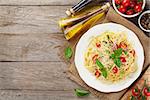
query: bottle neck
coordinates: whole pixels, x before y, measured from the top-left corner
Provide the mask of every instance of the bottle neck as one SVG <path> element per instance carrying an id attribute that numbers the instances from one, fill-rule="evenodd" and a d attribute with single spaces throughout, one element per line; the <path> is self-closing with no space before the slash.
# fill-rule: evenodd
<path id="1" fill-rule="evenodd" d="M 72 7 L 72 10 L 75 12 L 79 11 L 87 5 L 91 3 L 91 2 L 95 0 L 81 0 L 79 3 Z"/>

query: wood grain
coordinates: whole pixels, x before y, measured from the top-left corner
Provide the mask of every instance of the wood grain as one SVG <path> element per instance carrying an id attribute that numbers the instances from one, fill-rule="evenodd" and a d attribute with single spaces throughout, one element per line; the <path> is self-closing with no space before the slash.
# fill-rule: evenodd
<path id="1" fill-rule="evenodd" d="M 98 100 L 98 99 L 91 95 L 86 97 L 80 98 L 76 96 L 75 95 L 73 91 L 74 90 L 66 91 L 36 91 L 20 90 L 1 90 L 0 93 L 0 99 L 3 100 Z"/>
<path id="2" fill-rule="evenodd" d="M 12 34 L 0 34 L 0 61 L 35 61 L 63 61 L 61 58 L 61 56 L 64 54 L 60 54 L 60 50 L 67 42 L 64 37 L 63 34 L 41 34 L 43 33 L 39 34 L 35 34 L 30 33 L 26 34 L 22 34 L 20 35 Z"/>
<path id="3" fill-rule="evenodd" d="M 74 83 L 67 78 L 67 74 L 66 73 L 68 66 L 68 65 L 63 62 L 1 62 L 0 65 L 0 90 L 21 90 L 29 90 L 40 91 L 38 90 L 45 91 L 57 91 L 72 90 L 75 88 L 80 87 Z"/>
<path id="4" fill-rule="evenodd" d="M 58 26 L 58 20 L 66 16 L 65 13 L 66 9 L 70 7 L 71 6 L 0 6 L 0 35 L 1 33 L 14 34 L 19 34 L 34 33 L 38 34 L 39 33 L 60 33 L 61 31 L 61 30 Z M 50 1 L 52 0 L 48 0 Z"/>
<path id="5" fill-rule="evenodd" d="M 81 98 L 76 97 L 74 93 L 74 89 L 76 88 L 80 88 L 81 87 L 68 79 L 65 72 L 66 72 L 67 68 L 68 65 L 63 62 L 1 62 L 0 65 L 0 100 L 48 100 L 46 99 L 51 100 L 76 100 L 76 99 L 80 100 Z M 90 96 L 84 99 L 88 100 L 97 100 L 94 96 L 90 95 Z"/>
<path id="6" fill-rule="evenodd" d="M 81 0 L 0 0 L 0 5 L 73 5 Z"/>

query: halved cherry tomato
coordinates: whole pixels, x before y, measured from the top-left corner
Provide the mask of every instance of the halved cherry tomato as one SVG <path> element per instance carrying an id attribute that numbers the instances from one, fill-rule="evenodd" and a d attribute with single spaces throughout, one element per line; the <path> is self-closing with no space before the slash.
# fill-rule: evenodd
<path id="1" fill-rule="evenodd" d="M 126 8 L 122 5 L 121 4 L 118 8 L 118 9 L 121 13 L 125 13 L 126 12 Z"/>
<path id="2" fill-rule="evenodd" d="M 142 8 L 140 4 L 137 4 L 137 6 L 136 4 L 134 8 L 135 12 L 139 12 L 143 9 Z"/>
<path id="3" fill-rule="evenodd" d="M 119 48 L 126 49 L 127 47 L 128 46 L 124 43 L 122 41 L 118 46 L 117 44 L 117 48 Z"/>
<path id="4" fill-rule="evenodd" d="M 124 7 L 128 7 L 130 4 L 130 0 L 123 0 L 122 3 L 122 4 Z"/>
<path id="5" fill-rule="evenodd" d="M 112 69 L 114 74 L 118 72 L 118 68 L 116 66 Z"/>
<path id="6" fill-rule="evenodd" d="M 140 92 L 141 91 L 137 88 L 139 87 L 135 88 L 132 88 L 132 92 L 133 96 L 139 96 Z"/>
<path id="7" fill-rule="evenodd" d="M 128 53 L 131 53 L 134 57 L 135 55 L 135 50 L 132 50 Z"/>
<path id="8" fill-rule="evenodd" d="M 98 58 L 98 54 L 94 55 L 92 58 L 92 60 L 95 64 L 96 59 Z"/>
<path id="9" fill-rule="evenodd" d="M 131 0 L 130 3 L 130 7 L 133 8 L 135 8 L 133 7 L 137 4 L 135 2 Z"/>
<path id="10" fill-rule="evenodd" d="M 120 57 L 121 62 L 126 62 L 126 61 L 125 57 Z"/>
<path id="11" fill-rule="evenodd" d="M 129 10 L 128 9 L 126 13 L 127 15 L 131 15 L 135 12 L 131 9 L 130 9 Z"/>
<path id="12" fill-rule="evenodd" d="M 101 46 L 101 44 L 100 43 L 96 43 L 96 47 L 100 48 Z"/>
<path id="13" fill-rule="evenodd" d="M 102 74 L 97 70 L 96 70 L 95 75 L 97 77 L 98 77 Z"/>
<path id="14" fill-rule="evenodd" d="M 145 92 L 143 93 L 147 96 L 150 96 L 150 87 L 148 88 L 145 87 L 143 91 Z"/>
<path id="15" fill-rule="evenodd" d="M 121 0 L 115 0 L 115 3 L 119 5 L 120 3 L 121 5 Z"/>

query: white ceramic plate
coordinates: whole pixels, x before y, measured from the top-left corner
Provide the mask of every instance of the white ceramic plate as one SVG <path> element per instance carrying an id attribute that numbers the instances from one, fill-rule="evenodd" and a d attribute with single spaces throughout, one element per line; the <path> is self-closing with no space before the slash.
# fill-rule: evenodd
<path id="1" fill-rule="evenodd" d="M 142 70 L 143 65 L 144 61 L 144 53 L 143 48 L 139 40 L 136 35 L 132 31 L 125 27 L 119 24 L 111 23 L 107 23 L 103 24 L 100 24 L 93 27 L 86 32 L 80 39 L 76 47 L 75 58 L 75 64 L 79 74 L 83 81 L 89 86 L 99 91 L 104 92 L 115 92 L 120 91 L 130 86 L 139 76 Z M 129 75 L 126 79 L 114 84 L 105 84 L 99 80 L 97 80 L 95 76 L 86 69 L 84 65 L 84 54 L 90 41 L 89 41 L 92 36 L 97 36 L 102 34 L 100 33 L 104 33 L 105 31 L 118 32 L 125 32 L 127 35 L 128 40 L 133 44 L 133 48 L 134 48 L 137 55 L 137 59 L 138 69 L 135 73 Z"/>

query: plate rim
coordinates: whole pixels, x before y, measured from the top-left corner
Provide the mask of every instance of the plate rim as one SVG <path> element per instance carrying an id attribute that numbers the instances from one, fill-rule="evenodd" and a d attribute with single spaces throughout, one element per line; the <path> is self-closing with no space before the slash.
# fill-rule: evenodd
<path id="1" fill-rule="evenodd" d="M 96 25 L 91 28 L 85 33 L 84 33 L 78 42 L 76 46 L 75 53 L 75 60 L 74 58 L 75 63 L 75 67 L 76 67 L 80 77 L 85 83 L 86 84 L 90 87 L 91 87 L 101 92 L 109 93 L 112 92 L 117 92 L 127 88 L 136 80 L 137 80 L 137 79 L 140 75 L 141 74 L 145 59 L 144 51 L 143 46 L 140 40 L 134 32 L 126 27 L 120 24 L 109 22 L 111 23 L 105 23 Z M 97 87 L 90 86 L 92 85 L 88 83 L 81 74 L 78 66 L 77 62 L 76 58 L 77 60 L 77 55 L 76 57 L 77 53 L 77 49 L 79 44 L 83 37 L 84 39 L 86 35 L 90 33 L 87 32 L 89 32 L 95 28 L 95 27 L 99 27 L 100 26 L 101 27 L 103 25 L 115 25 L 120 26 L 129 31 L 133 33 L 134 34 L 132 34 L 134 38 L 136 38 L 137 41 L 136 42 L 138 41 L 139 45 L 140 47 L 141 45 L 140 49 L 141 47 L 142 53 L 140 54 L 144 55 L 142 57 L 143 62 L 142 60 L 141 69 L 139 73 L 138 71 L 138 74 L 134 80 L 130 80 L 133 82 L 129 82 L 131 83 L 127 85 L 122 88 L 114 90 L 108 90 L 110 89 L 105 90 L 101 90 L 96 88 Z"/>

